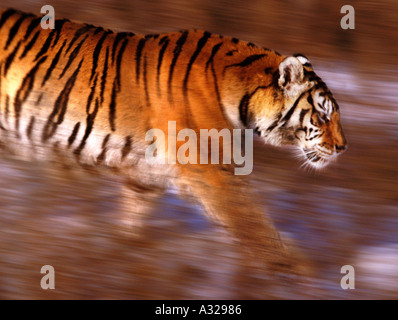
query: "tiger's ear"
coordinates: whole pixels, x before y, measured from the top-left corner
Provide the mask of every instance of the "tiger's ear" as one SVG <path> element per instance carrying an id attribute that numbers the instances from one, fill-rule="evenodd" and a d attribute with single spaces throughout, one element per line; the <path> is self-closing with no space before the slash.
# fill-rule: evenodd
<path id="1" fill-rule="evenodd" d="M 308 86 L 303 83 L 304 77 L 304 69 L 302 63 L 295 57 L 290 56 L 286 58 L 280 63 L 279 68 L 279 75 L 278 84 L 281 89 L 284 90 L 286 96 L 291 97 L 295 97 L 305 91 Z"/>

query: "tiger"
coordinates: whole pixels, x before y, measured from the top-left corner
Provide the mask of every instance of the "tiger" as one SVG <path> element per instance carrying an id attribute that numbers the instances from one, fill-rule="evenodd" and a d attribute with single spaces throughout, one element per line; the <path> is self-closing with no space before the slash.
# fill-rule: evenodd
<path id="1" fill-rule="evenodd" d="M 128 190 L 141 199 L 147 199 L 172 187 L 190 196 L 200 203 L 208 216 L 225 227 L 243 250 L 268 270 L 280 272 L 296 272 L 299 263 L 295 254 L 282 238 L 271 218 L 258 203 L 250 177 L 233 173 L 234 164 L 148 164 L 145 160 L 145 151 L 148 146 L 145 133 L 154 128 L 159 128 L 167 133 L 167 123 L 174 120 L 178 129 L 189 128 L 197 132 L 203 129 L 250 129 L 266 143 L 276 146 L 294 145 L 301 151 L 304 163 L 318 169 L 326 166 L 348 147 L 341 125 L 339 106 L 328 87 L 314 71 L 310 61 L 304 54 L 282 55 L 276 51 L 231 37 L 226 37 L 201 30 L 185 30 L 169 33 L 141 35 L 128 32 L 114 32 L 104 28 L 63 19 L 56 19 L 54 29 L 43 29 L 40 24 L 41 16 L 9 9 L 0 11 L 0 144 L 4 154 L 14 154 L 30 160 L 46 161 L 62 158 L 85 168 L 92 168 L 98 171 L 109 170 L 116 176 L 123 177 Z"/>

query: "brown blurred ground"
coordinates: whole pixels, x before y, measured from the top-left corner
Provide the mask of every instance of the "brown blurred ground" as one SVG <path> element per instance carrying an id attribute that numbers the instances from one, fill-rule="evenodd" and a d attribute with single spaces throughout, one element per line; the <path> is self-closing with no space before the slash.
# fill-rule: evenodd
<path id="1" fill-rule="evenodd" d="M 199 209 L 169 194 L 158 203 L 144 224 L 140 236 L 122 232 L 118 223 L 120 204 L 120 185 L 108 177 L 85 176 L 80 179 L 71 179 L 56 173 L 56 178 L 42 165 L 2 158 L 0 164 L 0 298 L 129 298 L 133 299 L 200 298 L 206 299 L 253 298 L 257 299 L 278 298 L 398 298 L 398 199 L 397 195 L 398 123 L 397 38 L 398 4 L 393 1 L 351 3 L 356 10 L 356 30 L 340 29 L 340 7 L 347 2 L 303 1 L 183 1 L 63 1 L 43 2 L 2 0 L 1 5 L 39 13 L 41 5 L 51 4 L 55 7 L 57 16 L 88 22 L 117 30 L 151 33 L 190 28 L 199 28 L 237 37 L 286 53 L 302 52 L 311 58 L 318 73 L 334 92 L 342 110 L 343 125 L 350 147 L 337 163 L 321 172 L 306 172 L 289 151 L 257 145 L 254 177 L 265 208 L 273 217 L 280 229 L 295 241 L 310 258 L 314 267 L 314 274 L 308 283 L 295 285 L 290 281 L 270 277 L 248 267 L 232 241 L 224 231 L 206 220 Z M 40 267 L 46 264 L 54 265 L 56 275 L 56 290 L 47 293 L 40 288 Z M 347 263 L 356 267 L 356 290 L 344 291 L 340 288 L 340 267 Z"/>

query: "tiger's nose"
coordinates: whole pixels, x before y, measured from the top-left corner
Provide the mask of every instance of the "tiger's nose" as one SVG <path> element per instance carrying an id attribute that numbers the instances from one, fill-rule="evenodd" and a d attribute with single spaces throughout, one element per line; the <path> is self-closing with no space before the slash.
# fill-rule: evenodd
<path id="1" fill-rule="evenodd" d="M 336 144 L 335 147 L 336 152 L 339 153 L 343 153 L 345 150 L 346 152 L 347 146 L 346 144 L 340 145 Z"/>

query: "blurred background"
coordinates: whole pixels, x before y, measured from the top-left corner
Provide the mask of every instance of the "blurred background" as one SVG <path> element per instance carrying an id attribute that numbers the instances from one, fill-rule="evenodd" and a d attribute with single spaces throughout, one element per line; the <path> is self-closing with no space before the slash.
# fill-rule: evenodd
<path id="1" fill-rule="evenodd" d="M 258 143 L 255 152 L 255 168 L 252 175 L 266 212 L 272 216 L 279 229 L 296 243 L 309 258 L 314 271 L 308 282 L 295 284 L 267 275 L 247 265 L 233 241 L 223 229 L 207 221 L 199 207 L 189 204 L 170 191 L 156 203 L 149 217 L 142 222 L 139 234 L 121 230 L 120 223 L 124 215 L 122 185 L 110 177 L 56 172 L 44 164 L 31 164 L 0 154 L 0 299 L 236 299 L 398 299 L 398 78 L 398 3 L 394 0 L 372 1 L 271 0 L 221 1 L 199 0 L 121 0 L 65 1 L 0 0 L 0 8 L 10 7 L 39 14 L 42 5 L 54 5 L 56 16 L 102 26 L 117 31 L 131 31 L 137 33 L 156 33 L 195 28 L 235 37 L 274 49 L 284 54 L 303 53 L 309 57 L 316 71 L 328 85 L 340 105 L 343 125 L 349 145 L 348 151 L 329 167 L 321 172 L 307 172 L 288 150 L 271 148 Z M 354 266 L 356 273 L 356 290 L 342 290 L 340 268 L 346 264 Z M 55 268 L 55 291 L 40 289 L 41 267 L 48 264 Z M 355 30 L 342 30 L 340 8 L 347 3 L 355 8 Z"/>

